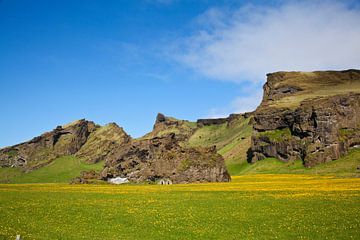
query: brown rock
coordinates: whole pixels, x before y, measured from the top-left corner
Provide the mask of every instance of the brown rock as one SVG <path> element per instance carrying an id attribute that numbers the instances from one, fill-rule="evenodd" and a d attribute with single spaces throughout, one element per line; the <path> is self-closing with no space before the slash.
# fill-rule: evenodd
<path id="1" fill-rule="evenodd" d="M 206 182 L 216 182 L 229 181 L 230 177 L 226 169 L 223 158 L 218 154 L 214 148 L 189 148 L 180 146 L 174 133 L 165 136 L 136 141 L 120 149 L 107 160 L 105 167 L 101 174 L 102 178 L 106 179 L 119 176 L 134 182 L 141 182 L 148 181 L 155 182 L 161 179 L 168 179 L 175 183 Z"/>
<path id="2" fill-rule="evenodd" d="M 59 156 L 70 155 L 74 154 L 84 145 L 87 140 L 88 136 L 98 128 L 93 122 L 92 122 L 83 119 L 64 126 L 59 126 L 52 131 L 45 133 L 40 136 L 36 137 L 29 141 L 10 147 L 4 148 L 0 150 L 0 167 L 22 167 L 28 170 L 32 170 L 44 166 Z"/>
<path id="3" fill-rule="evenodd" d="M 346 87 L 347 85 L 354 86 L 360 83 L 360 71 L 354 70 L 335 72 L 319 72 L 303 74 L 298 72 L 286 73 L 282 72 L 268 75 L 270 79 L 264 86 L 264 99 L 254 116 L 254 135 L 252 136 L 251 161 L 254 162 L 267 157 L 275 157 L 284 161 L 302 159 L 307 167 L 337 159 L 347 153 L 348 149 L 360 143 L 360 93 L 350 91 Z M 309 95 L 312 86 L 315 93 L 322 83 L 325 87 L 328 84 L 333 87 L 319 98 L 318 94 Z M 304 99 L 297 105 L 293 105 L 291 101 L 286 108 L 284 99 L 296 99 Z M 301 83 L 286 78 L 290 77 L 303 79 Z M 357 91 L 360 89 L 353 87 L 352 91 Z M 298 93 L 302 91 L 308 92 L 306 94 Z M 316 82 L 310 84 L 310 79 Z M 336 90 L 337 89 L 346 89 L 342 91 Z M 291 86 L 286 86 L 289 82 Z M 302 89 L 298 86 L 302 84 Z"/>
<path id="4" fill-rule="evenodd" d="M 100 180 L 100 174 L 97 172 L 93 170 L 89 170 L 91 171 L 82 171 L 80 175 L 80 176 L 77 177 L 72 179 L 70 182 L 70 184 L 88 184 L 93 182 L 93 180 Z"/>
<path id="5" fill-rule="evenodd" d="M 154 126 L 152 131 L 141 138 L 142 139 L 150 139 L 155 137 L 159 137 L 170 134 L 170 133 L 174 133 L 177 140 L 181 141 L 185 141 L 195 132 L 196 128 L 196 124 L 189 121 L 183 120 L 179 120 L 175 118 L 166 116 L 164 114 L 158 113 Z"/>

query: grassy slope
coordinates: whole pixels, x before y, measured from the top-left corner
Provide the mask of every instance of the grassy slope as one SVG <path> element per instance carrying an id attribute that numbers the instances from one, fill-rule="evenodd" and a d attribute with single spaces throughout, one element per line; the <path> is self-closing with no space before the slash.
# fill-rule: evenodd
<path id="1" fill-rule="evenodd" d="M 100 170 L 103 165 L 103 161 L 96 164 L 87 164 L 82 162 L 75 157 L 71 156 L 65 156 L 57 159 L 52 162 L 46 166 L 28 173 L 23 173 L 20 169 L 16 168 L 0 168 L 0 178 L 2 182 L 21 183 L 67 183 L 73 178 L 79 175 L 81 171 L 88 170 Z"/>
<path id="2" fill-rule="evenodd" d="M 360 179 L 337 179 L 326 177 L 295 175 L 253 175 L 249 176 L 235 177 L 231 183 L 194 184 L 165 186 L 153 185 L 88 185 L 42 184 L 24 185 L 20 184 L 0 185 L 0 239 L 15 239 L 15 234 L 21 234 L 24 239 L 357 239 L 360 234 Z"/>
<path id="3" fill-rule="evenodd" d="M 97 162 L 103 160 L 108 153 L 118 145 L 123 144 L 128 138 L 126 133 L 117 124 L 111 123 L 97 129 L 96 131 L 92 132 L 86 142 L 75 155 L 75 156 L 79 158 L 83 161 L 88 163 L 92 163 Z"/>
<path id="4" fill-rule="evenodd" d="M 301 161 L 297 161 L 289 163 L 284 163 L 275 159 L 266 159 L 253 164 L 246 163 L 246 152 L 250 146 L 250 137 L 252 132 L 252 128 L 248 123 L 250 119 L 240 119 L 237 123 L 229 127 L 225 124 L 220 125 L 206 126 L 198 129 L 190 139 L 188 144 L 191 146 L 209 146 L 216 145 L 220 154 L 224 156 L 228 170 L 232 176 L 262 173 L 288 173 L 333 175 L 341 177 L 347 177 L 360 176 L 360 172 L 355 170 L 360 164 L 360 150 L 352 150 L 349 155 L 335 161 L 319 165 L 313 168 L 309 169 L 304 168 Z M 68 182 L 73 178 L 79 175 L 82 170 L 101 170 L 103 162 L 95 164 L 87 164 L 72 156 L 67 156 L 56 159 L 50 164 L 44 167 L 29 173 L 23 173 L 19 168 L 0 168 L 0 182 L 23 183 L 64 183 Z"/>
<path id="5" fill-rule="evenodd" d="M 250 139 L 252 132 L 252 128 L 249 124 L 249 119 L 240 119 L 230 127 L 225 124 L 208 126 L 201 127 L 193 134 L 189 141 L 189 146 L 211 146 L 216 145 L 220 154 L 225 158 L 226 164 L 229 171 L 232 176 L 238 175 L 264 173 L 292 173 L 309 174 L 332 175 L 340 177 L 349 177 L 360 176 L 360 172 L 355 169 L 360 165 L 360 150 L 358 149 L 351 150 L 349 154 L 338 160 L 316 166 L 316 167 L 309 169 L 305 168 L 300 160 L 298 161 L 287 163 L 282 162 L 276 159 L 266 159 L 250 165 L 246 160 L 246 152 L 250 147 Z M 275 133 L 273 137 L 283 137 L 281 134 Z"/>
<path id="6" fill-rule="evenodd" d="M 189 146 L 211 146 L 216 145 L 219 153 L 223 156 L 226 161 L 227 166 L 229 171 L 231 175 L 235 175 L 239 170 L 239 169 L 246 160 L 247 158 L 246 153 L 250 146 L 250 140 L 252 129 L 251 125 L 249 125 L 249 119 L 240 118 L 230 126 L 226 124 L 206 126 L 200 128 L 193 134 L 189 140 Z"/>
<path id="7" fill-rule="evenodd" d="M 312 174 L 327 175 L 331 175 L 339 177 L 360 177 L 360 171 L 356 168 L 360 166 L 360 149 L 354 149 L 349 152 L 349 154 L 337 160 L 330 162 L 318 165 L 312 168 L 305 168 L 300 160 L 292 162 L 285 163 L 273 158 L 266 159 L 259 161 L 254 164 L 245 164 L 240 168 L 238 173 L 241 175 L 245 174 L 272 173 L 270 174 L 278 173 L 285 174 L 283 173 Z"/>

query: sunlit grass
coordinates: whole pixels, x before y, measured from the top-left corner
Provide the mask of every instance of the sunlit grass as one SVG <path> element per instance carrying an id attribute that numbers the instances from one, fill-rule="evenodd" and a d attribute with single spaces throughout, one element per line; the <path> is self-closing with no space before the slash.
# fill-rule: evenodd
<path id="1" fill-rule="evenodd" d="M 20 234 L 26 239 L 277 239 L 356 239 L 360 234 L 359 206 L 360 202 L 360 178 L 339 179 L 332 177 L 322 177 L 308 175 L 268 174 L 233 177 L 232 183 L 214 183 L 161 186 L 157 185 L 79 185 L 57 184 L 0 184 L 0 239 L 14 239 L 16 234 Z"/>
<path id="2" fill-rule="evenodd" d="M 356 169 L 360 166 L 360 149 L 351 149 L 348 154 L 340 158 L 340 159 L 317 165 L 311 168 L 305 168 L 301 160 L 292 161 L 288 162 L 284 162 L 274 158 L 268 158 L 257 162 L 253 164 L 246 163 L 240 164 L 228 164 L 228 168 L 232 173 L 234 175 L 240 175 L 263 174 L 303 174 L 324 175 L 328 175 L 340 177 L 360 177 L 360 170 Z"/>
<path id="3" fill-rule="evenodd" d="M 79 176 L 81 171 L 90 170 L 98 170 L 102 169 L 103 165 L 103 161 L 95 164 L 88 164 L 83 162 L 79 159 L 73 156 L 65 156 L 56 159 L 49 164 L 41 168 L 27 173 L 22 171 L 18 168 L 0 168 L 0 179 L 4 184 L 4 182 L 15 183 L 67 183 L 73 178 Z"/>

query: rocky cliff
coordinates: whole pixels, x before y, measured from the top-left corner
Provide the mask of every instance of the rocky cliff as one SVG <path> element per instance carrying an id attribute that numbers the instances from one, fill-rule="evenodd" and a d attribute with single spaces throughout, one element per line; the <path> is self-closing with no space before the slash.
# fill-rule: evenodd
<path id="1" fill-rule="evenodd" d="M 323 71 L 307 73 L 299 72 L 281 72 L 269 74 L 267 82 L 264 86 L 264 96 L 261 104 L 256 111 L 254 117 L 254 133 L 252 137 L 251 154 L 251 161 L 254 162 L 269 157 L 274 157 L 284 161 L 289 161 L 297 159 L 302 159 L 306 167 L 311 167 L 317 164 L 334 160 L 347 153 L 350 148 L 357 147 L 360 143 L 360 70 L 348 70 L 346 71 Z"/>
<path id="2" fill-rule="evenodd" d="M 205 148 L 199 147 L 197 148 L 180 146 L 179 141 L 174 133 L 163 136 L 136 141 L 122 148 L 119 148 L 117 152 L 112 155 L 106 162 L 105 167 L 101 174 L 102 179 L 118 177 L 126 178 L 133 182 L 143 182 L 145 181 L 156 182 L 162 179 L 168 179 L 175 183 L 206 182 L 225 182 L 231 180 L 225 166 L 224 159 L 217 153 L 215 148 Z"/>
<path id="3" fill-rule="evenodd" d="M 0 167 L 21 167 L 27 171 L 29 171 L 43 166 L 60 156 L 75 154 L 86 142 L 90 134 L 96 131 L 99 127 L 92 122 L 83 119 L 67 125 L 57 127 L 53 130 L 36 137 L 29 141 L 13 146 L 1 149 L 0 150 Z"/>
<path id="4" fill-rule="evenodd" d="M 162 179 L 167 179 L 174 183 L 207 182 L 215 182 L 230 181 L 230 176 L 227 171 L 224 160 L 216 151 L 216 147 L 193 147 L 188 145 L 187 142 L 190 137 L 197 129 L 196 123 L 183 120 L 179 120 L 159 113 L 157 117 L 152 131 L 141 138 L 135 139 L 120 147 L 106 157 L 105 167 L 101 173 L 100 177 L 104 180 L 117 177 L 126 178 L 133 182 L 142 182 L 147 181 L 152 182 L 156 182 Z"/>
<path id="5" fill-rule="evenodd" d="M 30 141 L 0 150 L 0 163 L 2 168 L 11 167 L 19 168 L 26 172 L 32 171 L 47 165 L 59 157 L 69 155 L 75 156 L 77 160 L 83 163 L 94 164 L 101 161 L 105 162 L 105 168 L 100 172 L 88 171 L 84 172 L 72 182 L 79 183 L 84 183 L 93 178 L 98 178 L 105 180 L 115 177 L 121 177 L 126 178 L 133 182 L 151 181 L 155 182 L 161 179 L 167 179 L 175 183 L 229 181 L 230 177 L 225 166 L 224 160 L 221 155 L 217 154 L 215 147 L 207 148 L 185 146 L 185 142 L 195 130 L 197 123 L 166 117 L 162 114 L 158 114 L 153 131 L 140 139 L 133 139 L 120 127 L 116 123 L 111 123 L 104 126 L 97 125 L 90 121 L 80 120 L 64 126 L 59 126 L 52 131 L 35 138 Z"/>
<path id="6" fill-rule="evenodd" d="M 242 174 L 243 169 L 251 166 L 248 161 L 253 163 L 266 158 L 273 157 L 285 162 L 301 159 L 307 168 L 318 164 L 334 160 L 348 153 L 349 149 L 360 147 L 360 70 L 355 70 L 341 71 L 295 72 L 280 72 L 269 74 L 264 89 L 263 101 L 254 113 L 232 114 L 228 118 L 210 119 L 200 119 L 196 122 L 175 119 L 159 113 L 151 132 L 140 138 L 133 139 L 120 127 L 114 123 L 102 126 L 83 119 L 64 126 L 60 126 L 29 141 L 10 147 L 0 149 L 0 167 L 5 168 L 12 167 L 21 169 L 22 173 L 32 171 L 52 163 L 57 163 L 61 156 L 72 155 L 71 159 L 85 165 L 81 170 L 96 170 L 85 164 L 106 165 L 101 171 L 93 171 L 83 172 L 74 182 L 84 183 L 93 178 L 105 180 L 118 177 L 135 182 L 169 180 L 175 183 L 230 181 L 229 171 L 233 174 Z"/>

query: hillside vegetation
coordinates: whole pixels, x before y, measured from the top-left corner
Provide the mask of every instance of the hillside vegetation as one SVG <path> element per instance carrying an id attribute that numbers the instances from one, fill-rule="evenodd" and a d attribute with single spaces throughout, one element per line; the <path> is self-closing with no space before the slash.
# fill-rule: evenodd
<path id="1" fill-rule="evenodd" d="M 230 123 L 232 124 L 226 123 L 215 125 L 205 126 L 198 128 L 195 132 L 190 138 L 188 142 L 189 146 L 204 146 L 208 147 L 212 146 L 216 146 L 219 154 L 220 154 L 224 157 L 228 170 L 231 175 L 236 175 L 238 170 L 243 164 L 247 162 L 247 150 L 251 147 L 251 142 L 252 126 L 249 124 L 250 118 L 241 117 Z"/>
<path id="2" fill-rule="evenodd" d="M 90 164 L 82 162 L 81 160 L 73 156 L 64 156 L 56 159 L 49 164 L 39 169 L 28 172 L 24 172 L 18 168 L 0 168 L 0 175 L 1 183 L 69 183 L 70 180 L 80 175 L 81 171 L 96 170 L 101 170 L 103 166 L 104 162 L 99 162 L 95 164 Z"/>
<path id="3" fill-rule="evenodd" d="M 200 146 L 210 147 L 215 145 L 218 151 L 224 158 L 229 172 L 232 176 L 258 174 L 308 174 L 329 175 L 341 177 L 360 177 L 360 170 L 356 170 L 360 165 L 360 149 L 352 149 L 349 154 L 337 160 L 316 166 L 312 168 L 305 168 L 301 160 L 291 161 L 286 163 L 274 158 L 269 158 L 252 164 L 248 163 L 246 153 L 251 145 L 252 126 L 249 122 L 251 118 L 245 118 L 241 117 L 230 125 L 226 123 L 214 125 L 198 127 L 190 137 L 186 144 L 193 147 Z M 0 179 L 2 183 L 67 183 L 75 177 L 79 176 L 81 171 L 94 170 L 101 170 L 104 163 L 103 161 L 93 164 L 85 163 L 83 159 L 78 158 L 74 156 L 65 156 L 56 159 L 50 164 L 42 168 L 27 173 L 18 168 L 0 168 Z M 279 134 L 274 134 L 274 138 L 279 137 Z"/>
<path id="4" fill-rule="evenodd" d="M 284 162 L 274 158 L 268 158 L 257 162 L 253 164 L 245 164 L 238 170 L 237 174 L 241 175 L 262 174 L 306 174 L 323 175 L 327 175 L 339 177 L 360 177 L 360 169 L 358 169 L 360 166 L 360 149 L 354 149 L 349 152 L 349 154 L 336 160 L 318 165 L 311 168 L 305 168 L 301 160 L 292 161 L 288 162 Z"/>
<path id="5" fill-rule="evenodd" d="M 316 98 L 327 97 L 344 94 L 349 92 L 356 93 L 360 93 L 360 71 L 356 70 L 348 70 L 344 71 L 325 71 L 303 72 L 279 72 L 268 74 L 268 80 L 265 86 L 274 89 L 281 90 L 275 93 L 280 95 L 270 101 L 263 102 L 262 105 L 266 107 L 287 108 L 294 108 L 300 105 L 302 101 Z"/>
<path id="6" fill-rule="evenodd" d="M 229 172 L 231 176 L 261 173 L 284 173 L 329 174 L 344 177 L 358 176 L 359 154 L 355 148 L 360 146 L 360 140 L 358 116 L 360 109 L 360 70 L 339 71 L 291 72 L 279 72 L 268 74 L 262 103 L 253 113 L 231 114 L 227 118 L 211 119 L 200 119 L 196 122 L 178 119 L 158 113 L 152 131 L 137 139 L 133 139 L 120 127 L 114 123 L 102 126 L 90 121 L 83 119 L 61 126 L 23 143 L 0 149 L 0 182 L 67 182 L 84 170 L 102 170 L 98 175 L 104 180 L 117 176 L 129 177 L 137 176 L 136 181 L 154 179 L 169 178 L 173 183 L 218 180 L 218 178 L 203 175 L 220 172 L 228 177 L 219 179 L 229 179 Z M 215 169 L 210 169 L 211 164 L 207 164 L 210 159 L 219 159 Z M 180 170 L 189 170 L 188 174 L 180 180 Z M 200 165 L 202 174 L 198 173 Z"/>

